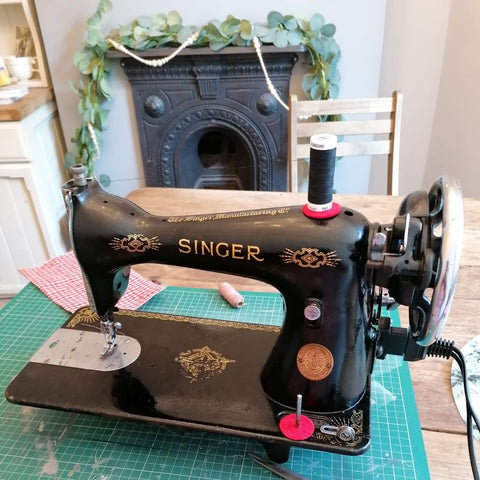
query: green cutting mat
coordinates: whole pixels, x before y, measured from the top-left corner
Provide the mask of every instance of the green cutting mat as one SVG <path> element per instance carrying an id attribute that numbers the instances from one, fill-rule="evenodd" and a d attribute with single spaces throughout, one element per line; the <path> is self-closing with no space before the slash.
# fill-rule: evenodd
<path id="1" fill-rule="evenodd" d="M 0 480 L 21 479 L 109 480 L 138 479 L 266 479 L 278 478 L 250 460 L 246 454 L 251 451 L 264 455 L 263 448 L 258 442 L 233 437 L 137 423 L 9 404 L 2 396 L 0 403 Z M 377 361 L 372 381 L 371 448 L 363 456 L 351 457 L 293 448 L 287 467 L 314 480 L 410 479 L 429 480 L 429 474 L 408 367 L 399 357 L 390 357 L 383 361 Z M 32 285 L 28 285 L 0 311 L 0 386 L 3 391 L 15 374 L 19 372 L 33 354 L 56 329 L 66 321 L 68 314 L 52 303 Z M 237 321 L 248 321 L 279 325 L 283 317 L 283 302 L 279 294 L 245 292 L 245 306 L 234 310 L 214 291 L 169 287 L 148 302 L 142 309 L 185 315 L 193 315 Z"/>

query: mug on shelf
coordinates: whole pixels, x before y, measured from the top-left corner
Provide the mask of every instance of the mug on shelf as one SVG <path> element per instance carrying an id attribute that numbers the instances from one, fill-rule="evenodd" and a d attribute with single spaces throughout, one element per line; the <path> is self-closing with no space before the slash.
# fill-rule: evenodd
<path id="1" fill-rule="evenodd" d="M 5 64 L 11 77 L 15 77 L 19 82 L 24 82 L 28 80 L 32 77 L 33 73 L 39 71 L 33 69 L 33 64 L 35 63 L 35 59 L 32 57 L 21 57 L 9 56 L 5 58 Z"/>

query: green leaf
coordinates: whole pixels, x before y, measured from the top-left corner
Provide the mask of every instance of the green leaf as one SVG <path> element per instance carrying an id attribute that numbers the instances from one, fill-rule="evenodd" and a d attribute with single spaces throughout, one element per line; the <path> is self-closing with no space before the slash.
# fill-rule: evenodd
<path id="1" fill-rule="evenodd" d="M 232 36 L 229 43 L 230 44 L 234 46 L 245 46 L 247 42 L 247 41 L 243 39 L 239 33 L 237 33 L 233 35 Z"/>
<path id="2" fill-rule="evenodd" d="M 149 28 L 153 27 L 153 22 L 151 17 L 145 16 L 139 16 L 137 20 L 139 26 L 143 27 L 144 28 Z"/>
<path id="3" fill-rule="evenodd" d="M 181 25 L 182 23 L 182 19 L 177 11 L 172 11 L 167 14 L 167 24 L 171 26 L 174 25 Z"/>
<path id="4" fill-rule="evenodd" d="M 319 54 L 322 54 L 323 52 L 323 45 L 321 39 L 317 37 L 314 37 L 310 39 L 309 44 L 313 50 Z"/>
<path id="5" fill-rule="evenodd" d="M 111 0 L 100 0 L 98 5 L 97 7 L 97 11 L 104 15 L 109 12 L 112 8 L 112 4 Z"/>
<path id="6" fill-rule="evenodd" d="M 177 24 L 169 26 L 167 30 L 169 34 L 175 34 L 179 32 L 182 27 L 182 24 Z"/>
<path id="7" fill-rule="evenodd" d="M 293 30 L 297 28 L 298 24 L 296 19 L 292 15 L 288 15 L 288 16 L 283 17 L 283 24 L 287 30 Z"/>
<path id="8" fill-rule="evenodd" d="M 308 30 L 309 26 L 309 24 L 307 20 L 302 18 L 297 17 L 296 20 L 299 28 L 304 31 Z"/>
<path id="9" fill-rule="evenodd" d="M 135 49 L 138 50 L 142 51 L 147 49 L 152 46 L 153 41 L 152 43 L 149 39 L 146 38 L 142 38 L 144 39 L 138 39 L 135 44 Z"/>
<path id="10" fill-rule="evenodd" d="M 99 120 L 99 130 L 103 131 L 107 128 L 108 124 L 108 116 L 110 112 L 108 109 L 100 109 L 99 112 L 98 116 Z"/>
<path id="11" fill-rule="evenodd" d="M 316 51 L 329 63 L 333 62 L 334 57 L 339 53 L 339 49 L 334 39 L 329 37 L 316 37 L 311 39 L 311 44 L 315 46 Z"/>
<path id="12" fill-rule="evenodd" d="M 73 60 L 74 64 L 78 67 L 78 66 L 82 61 L 85 55 L 85 53 L 83 49 L 82 51 L 78 51 L 74 53 Z"/>
<path id="13" fill-rule="evenodd" d="M 209 46 L 213 51 L 218 51 L 222 49 L 226 46 L 228 45 L 228 41 L 227 41 L 220 39 L 214 39 L 210 41 Z"/>
<path id="14" fill-rule="evenodd" d="M 311 30 L 315 32 L 319 32 L 322 27 L 325 23 L 325 21 L 323 15 L 316 13 L 311 18 L 310 22 L 310 26 Z"/>
<path id="15" fill-rule="evenodd" d="M 155 48 L 162 45 L 167 45 L 176 42 L 175 36 L 173 35 L 167 35 L 169 36 L 164 36 L 160 38 L 155 42 L 152 41 L 152 47 L 146 47 L 149 48 Z"/>
<path id="16" fill-rule="evenodd" d="M 322 37 L 322 41 L 324 44 L 325 51 L 326 51 L 328 55 L 334 56 L 338 54 L 339 53 L 339 49 L 338 45 L 333 37 Z"/>
<path id="17" fill-rule="evenodd" d="M 325 95 L 325 94 L 327 87 L 327 82 L 323 76 L 318 76 L 317 79 L 318 83 L 315 84 L 310 91 L 310 96 L 311 94 L 312 99 L 324 99 L 329 97 Z"/>
<path id="18" fill-rule="evenodd" d="M 341 53 L 339 48 L 338 47 L 333 57 L 330 61 L 330 65 L 336 68 L 337 65 L 341 57 Z"/>
<path id="19" fill-rule="evenodd" d="M 252 24 L 247 20 L 241 20 L 240 27 L 240 29 L 241 37 L 246 40 L 249 40 L 253 38 L 253 31 Z"/>
<path id="20" fill-rule="evenodd" d="M 288 32 L 288 43 L 292 45 L 300 45 L 302 41 L 303 37 L 303 35 L 301 31 L 297 29 L 296 30 L 292 30 Z"/>
<path id="21" fill-rule="evenodd" d="M 112 93 L 108 82 L 106 78 L 104 77 L 102 77 L 99 83 L 99 86 L 101 91 L 105 98 L 109 99 L 112 97 Z"/>
<path id="22" fill-rule="evenodd" d="M 336 31 L 336 26 L 330 23 L 322 26 L 320 30 L 321 34 L 325 36 L 326 37 L 333 37 Z"/>
<path id="23" fill-rule="evenodd" d="M 158 30 L 154 28 L 147 28 L 145 32 L 147 37 L 151 38 L 152 39 L 156 39 L 163 36 L 163 31 Z"/>
<path id="24" fill-rule="evenodd" d="M 87 32 L 91 29 L 98 29 L 100 26 L 101 18 L 101 14 L 97 11 L 87 20 L 86 25 Z"/>
<path id="25" fill-rule="evenodd" d="M 213 20 L 209 20 L 211 21 L 208 23 L 214 25 L 219 31 L 221 28 L 222 22 L 220 22 L 220 21 L 216 19 L 211 19 Z"/>
<path id="26" fill-rule="evenodd" d="M 104 72 L 110 72 L 112 63 L 111 59 L 107 58 L 104 55 L 103 60 L 103 66 Z"/>
<path id="27" fill-rule="evenodd" d="M 98 176 L 98 180 L 102 187 L 107 188 L 111 185 L 111 178 L 106 174 L 101 174 Z"/>
<path id="28" fill-rule="evenodd" d="M 89 29 L 87 33 L 87 41 L 88 45 L 93 46 L 94 46 L 100 43 L 103 38 L 99 29 Z"/>
<path id="29" fill-rule="evenodd" d="M 316 75 L 315 75 L 311 73 L 307 73 L 303 76 L 302 83 L 302 88 L 304 92 L 309 92 L 313 86 L 317 83 Z"/>
<path id="30" fill-rule="evenodd" d="M 72 80 L 69 80 L 69 86 L 72 91 L 78 95 L 79 95 L 79 92 L 76 86 Z"/>
<path id="31" fill-rule="evenodd" d="M 338 69 L 334 68 L 332 68 L 332 65 L 330 65 L 328 77 L 327 77 L 330 83 L 333 84 L 337 84 L 339 83 L 341 78 Z"/>
<path id="32" fill-rule="evenodd" d="M 222 25 L 221 29 L 225 36 L 230 37 L 239 32 L 241 23 L 238 19 L 231 17 L 226 21 L 222 23 Z"/>
<path id="33" fill-rule="evenodd" d="M 152 27 L 156 29 L 161 31 L 165 29 L 167 25 L 167 16 L 164 14 L 158 14 L 151 16 L 152 22 Z"/>
<path id="34" fill-rule="evenodd" d="M 134 28 L 133 32 L 133 36 L 136 41 L 141 40 L 139 39 L 145 38 L 146 34 L 145 30 L 142 26 L 138 25 Z"/>
<path id="35" fill-rule="evenodd" d="M 329 89 L 329 98 L 337 98 L 339 93 L 339 89 L 338 85 L 334 84 L 330 84 Z M 342 116 L 340 115 L 339 115 L 340 117 Z"/>
<path id="36" fill-rule="evenodd" d="M 130 24 L 122 26 L 119 27 L 118 33 L 120 37 L 127 37 L 133 34 L 133 27 L 131 23 Z"/>
<path id="37" fill-rule="evenodd" d="M 312 88 L 310 91 L 310 95 L 313 100 L 319 100 L 323 99 L 323 95 L 324 89 L 319 83 L 316 83 Z"/>
<path id="38" fill-rule="evenodd" d="M 236 26 L 240 25 L 240 23 L 241 21 L 237 18 L 231 15 L 228 15 L 226 19 L 226 20 L 222 23 Z"/>
<path id="39" fill-rule="evenodd" d="M 214 38 L 222 38 L 224 34 L 220 31 L 219 26 L 214 23 L 214 21 L 210 21 L 205 27 L 206 34 Z"/>
<path id="40" fill-rule="evenodd" d="M 177 40 L 180 44 L 181 43 L 185 42 L 196 30 L 196 28 L 192 26 L 186 26 L 181 28 L 177 34 Z"/>
<path id="41" fill-rule="evenodd" d="M 267 17 L 268 25 L 273 28 L 276 28 L 282 23 L 283 19 L 283 15 L 280 13 L 276 11 L 270 11 Z"/>
<path id="42" fill-rule="evenodd" d="M 80 52 L 76 52 L 74 55 L 74 62 L 77 66 L 81 73 L 85 75 L 88 75 L 92 73 L 92 67 L 91 63 L 93 55 L 91 51 L 86 51 L 85 49 Z"/>
<path id="43" fill-rule="evenodd" d="M 276 32 L 273 28 L 268 34 L 260 36 L 259 37 L 262 43 L 267 44 L 273 44 L 275 39 L 276 33 Z"/>
<path id="44" fill-rule="evenodd" d="M 252 28 L 255 35 L 260 38 L 261 37 L 271 33 L 275 31 L 274 29 L 258 23 L 255 23 Z"/>
<path id="45" fill-rule="evenodd" d="M 132 37 L 131 36 L 127 36 L 119 39 L 120 40 L 119 43 L 120 43 L 125 47 L 132 49 L 134 48 L 134 43 L 135 43 Z"/>
<path id="46" fill-rule="evenodd" d="M 274 45 L 278 48 L 285 48 L 288 44 L 288 31 L 284 30 L 283 30 L 276 32 L 274 42 L 273 40 Z"/>

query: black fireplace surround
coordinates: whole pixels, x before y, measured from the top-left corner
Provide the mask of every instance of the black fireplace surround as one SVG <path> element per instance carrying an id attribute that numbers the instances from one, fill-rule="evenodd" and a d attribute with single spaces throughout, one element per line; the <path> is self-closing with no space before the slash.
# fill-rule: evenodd
<path id="1" fill-rule="evenodd" d="M 288 146 L 288 113 L 269 91 L 259 60 L 253 48 L 229 47 L 220 52 L 214 52 L 208 48 L 189 48 L 162 67 L 149 67 L 122 54 L 121 64 L 125 71 L 132 89 L 146 182 L 147 186 L 198 188 L 213 188 L 270 191 L 286 191 L 288 184 L 287 150 Z M 263 59 L 272 82 L 283 101 L 288 104 L 289 86 L 292 69 L 297 59 L 298 48 L 262 47 Z M 143 57 L 157 58 L 171 54 L 170 49 L 142 52 Z"/>

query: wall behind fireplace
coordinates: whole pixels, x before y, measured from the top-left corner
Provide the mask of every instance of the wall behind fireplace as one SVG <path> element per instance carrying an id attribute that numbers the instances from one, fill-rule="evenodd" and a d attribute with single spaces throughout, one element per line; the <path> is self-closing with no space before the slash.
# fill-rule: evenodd
<path id="1" fill-rule="evenodd" d="M 344 98 L 378 96 L 385 18 L 386 0 L 369 0 L 365 3 L 352 0 L 326 1 L 297 0 L 294 4 L 285 0 L 265 0 L 259 8 L 258 2 L 238 2 L 234 4 L 218 0 L 202 2 L 200 9 L 194 0 L 177 0 L 174 5 L 168 2 L 115 0 L 113 9 L 103 30 L 108 31 L 141 15 L 168 11 L 174 7 L 180 14 L 186 24 L 201 25 L 213 18 L 222 20 L 229 14 L 256 22 L 264 22 L 269 11 L 277 10 L 285 14 L 296 14 L 307 19 L 315 12 L 322 13 L 327 21 L 337 25 L 336 39 L 342 50 L 340 69 L 342 77 L 340 95 Z M 84 0 L 80 2 L 59 2 L 55 0 L 35 0 L 67 146 L 71 146 L 70 139 L 79 122 L 76 97 L 69 88 L 69 80 L 76 80 L 79 75 L 72 61 L 74 52 L 80 49 L 85 38 L 85 21 L 96 8 L 97 0 Z M 135 124 L 135 115 L 128 81 L 120 66 L 115 64 L 110 78 L 115 100 L 110 105 L 109 127 L 103 138 L 102 156 L 97 163 L 96 175 L 106 173 L 112 178 L 111 192 L 123 195 L 134 189 L 144 185 L 142 160 Z M 339 191 L 364 193 L 368 192 L 369 172 L 369 160 L 365 159 L 364 163 L 351 163 L 343 162 L 337 170 L 336 187 Z M 302 61 L 297 64 L 290 91 L 301 93 Z"/>

